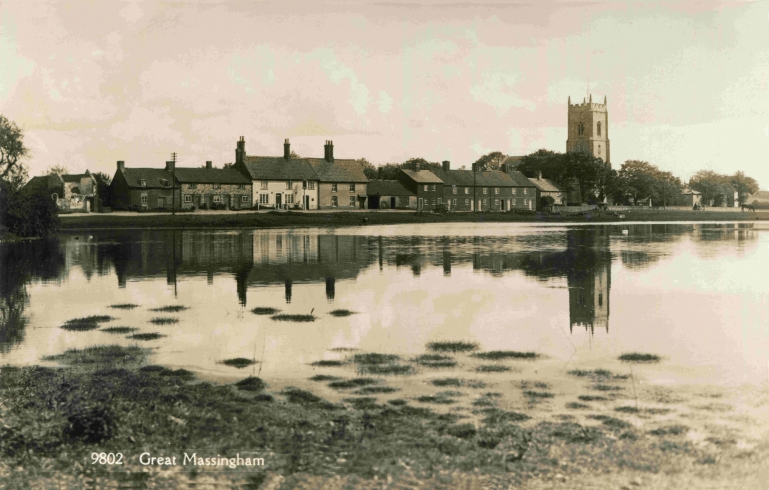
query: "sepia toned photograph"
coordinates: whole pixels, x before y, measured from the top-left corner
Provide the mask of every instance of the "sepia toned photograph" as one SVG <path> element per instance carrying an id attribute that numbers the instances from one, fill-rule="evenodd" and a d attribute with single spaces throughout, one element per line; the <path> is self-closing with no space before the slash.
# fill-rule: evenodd
<path id="1" fill-rule="evenodd" d="M 769 6 L 764 1 L 237 0 L 0 0 L 0 489 L 170 488 L 281 490 L 465 489 L 470 490 L 707 489 L 769 489 Z"/>

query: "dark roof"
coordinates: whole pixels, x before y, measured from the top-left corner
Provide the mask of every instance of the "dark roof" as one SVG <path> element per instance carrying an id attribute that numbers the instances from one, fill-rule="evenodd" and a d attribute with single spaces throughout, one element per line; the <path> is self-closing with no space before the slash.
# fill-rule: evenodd
<path id="1" fill-rule="evenodd" d="M 91 173 L 87 172 L 84 174 L 65 174 L 61 175 L 62 180 L 66 183 L 79 183 L 82 179 L 87 178 L 91 178 Z"/>
<path id="2" fill-rule="evenodd" d="M 238 171 L 234 169 L 194 168 L 176 168 L 175 172 L 175 176 L 178 182 L 183 183 L 220 184 L 251 184 L 251 179 L 246 177 Z"/>
<path id="3" fill-rule="evenodd" d="M 550 180 L 542 178 L 543 179 L 532 178 L 527 179 L 536 187 L 541 191 L 546 192 L 563 192 L 555 183 Z"/>
<path id="4" fill-rule="evenodd" d="M 517 168 L 517 167 L 521 162 L 524 157 L 525 156 L 507 156 L 507 157 L 502 163 L 502 164 L 506 164 L 511 168 Z"/>
<path id="5" fill-rule="evenodd" d="M 414 196 L 415 194 L 409 190 L 400 182 L 396 180 L 370 180 L 367 187 L 367 192 L 369 196 L 374 196 L 378 195 L 385 196 Z"/>
<path id="6" fill-rule="evenodd" d="M 458 186 L 468 186 L 472 187 L 474 182 L 473 173 L 468 170 L 452 170 L 446 171 L 437 169 L 432 171 L 435 175 L 443 181 L 445 185 Z"/>
<path id="7" fill-rule="evenodd" d="M 359 162 L 355 160 L 345 159 L 336 159 L 332 162 L 329 162 L 324 159 L 316 158 L 308 158 L 306 159 L 313 168 L 321 182 L 368 182 L 368 178 L 365 175 L 363 165 Z"/>
<path id="8" fill-rule="evenodd" d="M 246 156 L 244 163 L 245 168 L 252 180 L 320 180 L 313 168 L 306 159 L 300 158 L 287 160 L 281 157 Z"/>
<path id="9" fill-rule="evenodd" d="M 132 168 L 126 167 L 122 172 L 129 187 L 152 188 L 161 188 L 166 187 L 161 182 L 162 179 L 170 183 L 172 179 L 172 174 L 164 168 Z M 141 186 L 140 183 L 141 179 L 146 181 L 146 186 Z"/>
<path id="10" fill-rule="evenodd" d="M 747 198 L 746 202 L 761 201 L 769 201 L 769 191 L 762 191 L 760 190 L 755 193 L 751 195 Z"/>
<path id="11" fill-rule="evenodd" d="M 34 190 L 52 190 L 59 189 L 63 186 L 63 182 L 60 176 L 52 173 L 51 175 L 37 176 L 30 179 L 24 186 L 24 188 Z"/>
<path id="12" fill-rule="evenodd" d="M 413 170 L 405 169 L 401 169 L 401 172 L 407 176 L 412 180 L 418 184 L 435 184 L 442 183 L 444 182 L 431 171 L 427 170 L 421 170 L 417 172 Z"/>

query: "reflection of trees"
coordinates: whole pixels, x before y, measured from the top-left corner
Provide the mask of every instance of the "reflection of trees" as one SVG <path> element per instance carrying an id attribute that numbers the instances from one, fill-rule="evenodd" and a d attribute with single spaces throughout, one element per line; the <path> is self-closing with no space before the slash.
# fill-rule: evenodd
<path id="1" fill-rule="evenodd" d="M 0 243 L 0 352 L 8 352 L 13 345 L 23 341 L 25 328 L 28 323 L 28 319 L 24 314 L 25 309 L 29 302 L 29 297 L 26 287 L 31 281 L 37 279 L 47 281 L 61 279 L 65 269 L 65 261 L 58 242 L 54 240 L 34 240 L 18 243 Z"/>

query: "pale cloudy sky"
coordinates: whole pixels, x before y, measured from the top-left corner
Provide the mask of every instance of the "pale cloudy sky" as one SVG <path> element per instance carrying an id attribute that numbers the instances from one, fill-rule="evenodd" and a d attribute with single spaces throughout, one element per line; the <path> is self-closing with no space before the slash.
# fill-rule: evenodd
<path id="1" fill-rule="evenodd" d="M 414 156 L 461 166 L 492 150 L 518 156 L 543 148 L 565 151 L 567 98 L 580 101 L 587 93 L 588 78 L 593 98 L 608 100 L 612 163 L 616 169 L 626 159 L 645 159 L 686 179 L 701 167 L 727 173 L 740 168 L 769 188 L 769 2 L 642 2 L 628 1 L 554 2 L 340 1 L 246 1 L 106 2 L 5 0 L 0 3 L 0 112 L 24 128 L 32 156 L 27 162 L 34 176 L 52 164 L 64 164 L 73 171 L 114 171 L 115 160 L 125 160 L 128 166 L 162 166 L 171 152 L 178 152 L 180 165 L 232 162 L 238 136 L 245 136 L 248 155 L 278 155 L 287 136 L 299 155 L 321 157 L 324 140 L 334 140 L 336 157 L 368 159 L 375 163 L 398 162 Z"/>

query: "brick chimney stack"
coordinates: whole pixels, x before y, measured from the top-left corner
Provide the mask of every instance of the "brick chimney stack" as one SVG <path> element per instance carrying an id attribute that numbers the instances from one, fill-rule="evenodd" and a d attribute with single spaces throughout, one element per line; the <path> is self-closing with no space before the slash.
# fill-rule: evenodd
<path id="1" fill-rule="evenodd" d="M 450 171 L 450 161 L 443 161 L 442 163 L 443 171 L 447 172 Z"/>
<path id="2" fill-rule="evenodd" d="M 284 159 L 286 160 L 290 160 L 291 156 L 290 143 L 288 138 L 286 138 L 284 142 Z"/>
<path id="3" fill-rule="evenodd" d="M 245 141 L 242 135 L 237 142 L 236 156 L 235 163 L 243 163 L 245 158 Z"/>
<path id="4" fill-rule="evenodd" d="M 125 169 L 125 162 L 123 161 L 117 161 L 117 169 L 120 171 L 124 171 Z"/>
<path id="5" fill-rule="evenodd" d="M 420 162 L 415 162 L 414 165 L 414 170 L 415 172 L 419 172 L 421 171 L 421 167 Z"/>
<path id="6" fill-rule="evenodd" d="M 208 169 L 212 169 L 212 161 L 206 161 L 206 167 L 204 168 Z"/>
<path id="7" fill-rule="evenodd" d="M 378 180 L 382 180 L 383 173 L 383 169 L 380 165 L 378 168 L 377 176 Z"/>
<path id="8" fill-rule="evenodd" d="M 329 162 L 333 162 L 334 160 L 333 147 L 333 143 L 331 140 L 327 140 L 324 149 L 325 160 Z"/>
<path id="9" fill-rule="evenodd" d="M 538 175 L 537 180 L 542 180 L 542 174 L 541 169 L 539 172 L 538 170 Z"/>
<path id="10" fill-rule="evenodd" d="M 168 171 L 174 171 L 175 163 L 174 161 L 166 161 L 166 165 L 165 170 Z"/>

